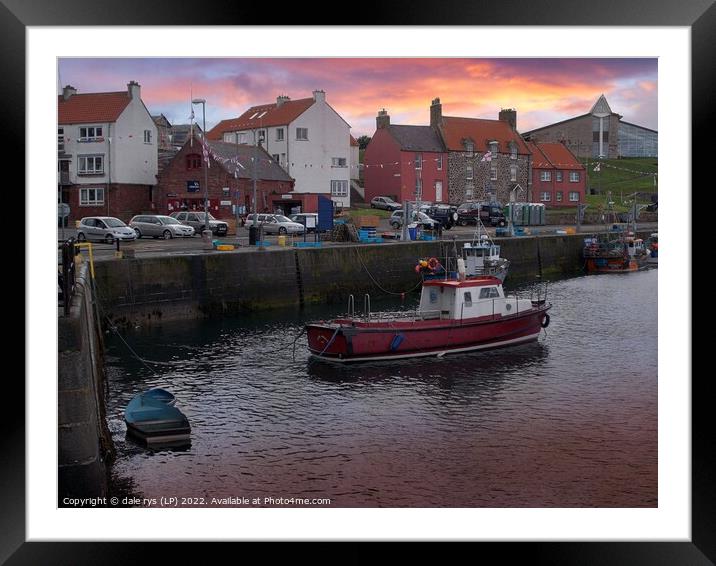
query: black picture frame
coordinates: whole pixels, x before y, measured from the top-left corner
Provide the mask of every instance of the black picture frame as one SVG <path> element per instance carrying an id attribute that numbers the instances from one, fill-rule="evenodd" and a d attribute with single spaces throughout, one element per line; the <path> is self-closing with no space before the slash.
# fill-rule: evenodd
<path id="1" fill-rule="evenodd" d="M 567 0 L 522 2 L 511 0 L 496 3 L 485 0 L 434 4 L 424 1 L 382 3 L 366 1 L 356 6 L 350 25 L 434 25 L 685 26 L 691 28 L 693 167 L 694 187 L 710 160 L 706 157 L 707 133 L 713 122 L 716 66 L 713 59 L 716 42 L 716 7 L 711 0 L 672 1 L 666 0 L 624 0 L 620 2 L 594 2 Z M 0 83 L 5 104 L 6 139 L 23 148 L 25 140 L 25 34 L 27 26 L 106 25 L 290 25 L 314 25 L 304 3 L 270 11 L 271 22 L 257 21 L 266 10 L 254 10 L 252 4 L 213 0 L 199 4 L 181 0 L 164 0 L 150 3 L 133 0 L 114 2 L 83 0 L 59 3 L 48 0 L 3 0 L 0 10 L 4 78 Z M 499 555 L 500 563 L 516 560 L 552 564 L 669 564 L 714 564 L 716 556 L 716 472 L 711 457 L 715 443 L 710 415 L 710 377 L 703 375 L 692 380 L 692 534 L 690 542 L 582 542 L 481 543 L 475 557 Z M 0 441 L 3 464 L 0 469 L 0 561 L 12 566 L 23 564 L 142 564 L 148 557 L 165 555 L 184 564 L 201 555 L 200 563 L 210 564 L 226 548 L 211 548 L 208 543 L 178 546 L 175 542 L 147 544 L 138 542 L 25 542 L 25 439 L 24 382 L 8 375 L 5 384 L 8 397 L 18 411 L 7 419 Z M 373 552 L 360 550 L 353 558 L 372 556 Z M 338 26 L 347 22 L 333 21 L 325 23 Z M 32 250 L 25 249 L 25 259 Z"/>

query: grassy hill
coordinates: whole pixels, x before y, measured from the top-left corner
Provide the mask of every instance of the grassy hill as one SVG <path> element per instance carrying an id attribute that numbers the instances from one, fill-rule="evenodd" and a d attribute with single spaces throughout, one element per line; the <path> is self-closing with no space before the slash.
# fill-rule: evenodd
<path id="1" fill-rule="evenodd" d="M 593 210 L 606 206 L 611 190 L 611 200 L 614 204 L 614 209 L 618 211 L 626 211 L 631 205 L 634 193 L 642 193 L 637 196 L 637 204 L 649 204 L 651 200 L 651 194 L 658 192 L 658 176 L 655 186 L 653 173 L 658 173 L 658 158 L 623 158 L 621 159 L 602 159 L 600 171 L 594 172 L 596 162 L 592 159 L 581 159 L 587 168 L 587 192 L 586 201 Z"/>

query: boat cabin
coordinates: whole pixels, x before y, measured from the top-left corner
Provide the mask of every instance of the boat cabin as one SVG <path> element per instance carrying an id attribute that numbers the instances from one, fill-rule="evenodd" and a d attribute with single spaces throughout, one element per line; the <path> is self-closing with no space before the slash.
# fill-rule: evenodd
<path id="1" fill-rule="evenodd" d="M 463 249 L 463 256 L 466 266 L 466 270 L 469 275 L 479 275 L 484 273 L 487 266 L 500 260 L 500 245 L 491 244 L 488 240 L 486 235 L 479 242 L 474 244 L 469 243 L 465 243 Z"/>
<path id="2" fill-rule="evenodd" d="M 647 252 L 644 243 L 643 239 L 636 239 L 632 237 L 627 237 L 626 242 L 627 250 L 630 257 L 645 255 Z"/>
<path id="3" fill-rule="evenodd" d="M 424 281 L 419 310 L 422 319 L 432 319 L 436 318 L 458 320 L 480 317 L 499 317 L 526 311 L 533 307 L 531 299 L 519 299 L 514 296 L 506 297 L 499 279 L 492 276 L 485 276 L 468 279 L 458 280 L 436 280 Z"/>

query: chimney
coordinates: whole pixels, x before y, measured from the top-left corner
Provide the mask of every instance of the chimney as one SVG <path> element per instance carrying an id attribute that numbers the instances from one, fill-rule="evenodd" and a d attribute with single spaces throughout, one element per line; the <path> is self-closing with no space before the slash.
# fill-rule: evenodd
<path id="1" fill-rule="evenodd" d="M 127 86 L 128 88 L 128 93 L 131 99 L 140 99 L 140 84 L 135 81 L 130 81 Z"/>
<path id="2" fill-rule="evenodd" d="M 63 100 L 66 101 L 73 95 L 77 93 L 77 92 L 76 88 L 70 85 L 68 85 L 63 88 L 63 90 L 62 97 L 63 95 Z"/>
<path id="3" fill-rule="evenodd" d="M 290 101 L 290 97 L 289 97 L 285 95 L 281 95 L 277 97 L 276 102 L 277 107 L 278 107 L 282 106 L 284 102 Z"/>
<path id="4" fill-rule="evenodd" d="M 376 126 L 378 129 L 387 128 L 390 124 L 390 117 L 385 109 L 381 109 L 378 113 L 376 120 Z"/>
<path id="5" fill-rule="evenodd" d="M 325 92 L 322 90 L 314 90 L 313 93 L 313 97 L 316 102 L 325 102 Z"/>
<path id="6" fill-rule="evenodd" d="M 516 109 L 502 109 L 499 113 L 499 120 L 509 123 L 513 131 L 516 131 Z"/>
<path id="7" fill-rule="evenodd" d="M 441 124 L 442 120 L 442 106 L 438 97 L 432 100 L 430 108 L 430 127 L 437 127 Z"/>

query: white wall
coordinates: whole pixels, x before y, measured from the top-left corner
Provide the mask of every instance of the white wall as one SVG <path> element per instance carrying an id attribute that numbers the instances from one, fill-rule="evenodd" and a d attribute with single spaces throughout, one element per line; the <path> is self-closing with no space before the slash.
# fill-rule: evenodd
<path id="1" fill-rule="evenodd" d="M 347 195 L 341 198 L 333 197 L 331 198 L 345 207 L 350 206 L 350 166 L 351 161 L 349 133 L 350 127 L 326 102 L 319 100 L 289 125 L 288 131 L 289 155 L 288 159 L 290 164 L 288 171 L 291 176 L 295 178 L 295 192 L 305 192 L 331 194 L 331 180 L 346 181 Z M 308 128 L 308 141 L 296 140 L 296 128 Z M 347 167 L 332 167 L 332 161 L 334 157 L 346 159 Z"/>
<path id="2" fill-rule="evenodd" d="M 118 183 L 155 185 L 157 181 L 158 161 L 157 143 L 158 133 L 156 126 L 144 105 L 138 97 L 131 100 L 112 128 L 111 137 L 111 183 Z M 144 143 L 144 130 L 151 130 L 151 143 Z"/>
<path id="3" fill-rule="evenodd" d="M 350 155 L 351 153 L 350 162 L 350 178 L 354 180 L 359 180 L 359 146 L 350 146 Z"/>
<path id="4" fill-rule="evenodd" d="M 109 144 L 108 139 L 109 123 L 99 123 L 77 124 L 60 124 L 57 128 L 63 128 L 63 133 L 65 140 L 65 154 L 73 156 L 70 161 L 69 171 L 70 183 L 75 184 L 90 185 L 107 183 L 107 161 L 109 153 Z M 104 175 L 79 176 L 78 173 L 79 162 L 78 155 L 102 155 L 104 159 Z M 102 126 L 103 141 L 83 142 L 77 141 L 80 136 L 80 127 L 85 127 L 88 126 Z"/>

